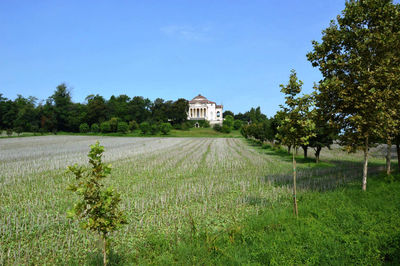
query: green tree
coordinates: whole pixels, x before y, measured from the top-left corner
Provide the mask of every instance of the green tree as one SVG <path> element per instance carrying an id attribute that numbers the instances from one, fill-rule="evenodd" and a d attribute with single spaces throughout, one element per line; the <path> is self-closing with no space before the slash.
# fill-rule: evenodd
<path id="1" fill-rule="evenodd" d="M 91 132 L 96 133 L 98 133 L 100 130 L 100 128 L 98 124 L 96 123 L 95 123 L 91 125 Z"/>
<path id="2" fill-rule="evenodd" d="M 107 120 L 106 122 L 102 122 L 100 125 L 100 131 L 103 133 L 107 133 L 111 132 L 111 126 L 109 122 Z"/>
<path id="3" fill-rule="evenodd" d="M 302 145 L 307 145 L 310 138 L 314 136 L 313 132 L 315 125 L 309 115 L 310 103 L 310 97 L 306 95 L 302 97 L 295 97 L 300 93 L 303 82 L 297 78 L 296 72 L 292 69 L 288 85 L 280 85 L 282 91 L 285 95 L 285 106 L 281 106 L 284 116 L 281 124 L 278 129 L 278 136 L 284 145 L 290 145 L 294 148 L 292 149 L 293 171 L 293 190 L 294 212 L 297 217 L 298 213 L 296 194 L 296 168 L 295 149 Z"/>
<path id="4" fill-rule="evenodd" d="M 89 132 L 89 127 L 87 123 L 82 123 L 79 127 L 79 129 L 81 133 L 85 133 Z"/>
<path id="5" fill-rule="evenodd" d="M 149 99 L 141 97 L 142 96 L 134 96 L 129 103 L 128 107 L 129 109 L 129 114 L 131 115 L 131 119 L 136 121 L 139 123 L 149 120 L 151 117 L 151 110 L 150 112 L 151 106 L 151 102 Z"/>
<path id="6" fill-rule="evenodd" d="M 160 130 L 163 135 L 165 135 L 169 134 L 170 130 L 171 132 L 172 127 L 170 123 L 162 123 L 160 126 Z"/>
<path id="7" fill-rule="evenodd" d="M 225 124 L 226 128 L 229 128 L 231 130 L 233 128 L 234 120 L 233 116 L 229 115 L 225 116 L 227 117 L 224 116 L 223 127 Z"/>
<path id="8" fill-rule="evenodd" d="M 70 92 L 67 88 L 66 84 L 63 83 L 58 86 L 57 87 L 54 93 L 49 99 L 54 105 L 54 110 L 57 130 L 67 131 L 71 131 L 70 130 L 67 126 L 69 121 L 72 104 Z"/>
<path id="9" fill-rule="evenodd" d="M 180 124 L 186 122 L 187 118 L 187 114 L 189 107 L 189 102 L 185 99 L 181 98 L 172 103 L 171 109 L 170 118 L 173 124 Z"/>
<path id="10" fill-rule="evenodd" d="M 159 125 L 157 124 L 152 124 L 150 127 L 150 131 L 152 135 L 155 135 L 159 133 L 160 129 Z"/>
<path id="11" fill-rule="evenodd" d="M 116 97 L 113 94 L 107 102 L 106 101 L 107 111 L 107 119 L 109 119 L 113 117 L 118 117 L 122 119 L 124 121 L 128 121 L 132 119 L 132 115 L 129 112 L 129 105 L 130 99 L 131 98 L 126 95 L 120 95 Z"/>
<path id="12" fill-rule="evenodd" d="M 117 132 L 118 128 L 118 124 L 120 120 L 120 119 L 116 117 L 112 117 L 109 121 L 111 128 L 111 132 Z"/>
<path id="13" fill-rule="evenodd" d="M 134 121 L 130 121 L 129 124 L 129 128 L 132 132 L 133 131 L 139 128 L 139 126 L 137 122 L 133 120 Z"/>
<path id="14" fill-rule="evenodd" d="M 142 133 L 143 134 L 145 135 L 149 133 L 151 129 L 151 127 L 149 123 L 147 122 L 142 122 L 139 127 L 140 127 L 140 129 Z"/>
<path id="15" fill-rule="evenodd" d="M 128 123 L 124 122 L 118 122 L 117 129 L 118 132 L 123 133 L 127 133 L 129 129 Z"/>
<path id="16" fill-rule="evenodd" d="M 385 131 L 393 121 L 392 115 L 385 95 L 393 95 L 392 90 L 399 89 L 394 87 L 392 81 L 400 76 L 398 56 L 400 44 L 399 32 L 400 22 L 399 5 L 394 5 L 391 0 L 369 0 L 359 1 L 354 0 L 346 2 L 345 8 L 336 21 L 332 21 L 329 27 L 322 32 L 322 43 L 313 41 L 313 51 L 306 55 L 313 66 L 319 68 L 324 78 L 318 88 L 320 105 L 331 114 L 331 121 L 339 124 L 342 132 L 341 137 L 342 142 L 351 150 L 361 147 L 364 152 L 364 157 L 362 189 L 366 191 L 369 153 L 369 149 L 373 140 L 385 138 Z M 394 100 L 392 96 L 387 97 Z"/>
<path id="17" fill-rule="evenodd" d="M 235 130 L 239 130 L 242 126 L 243 122 L 240 120 L 235 120 L 233 126 L 233 127 Z"/>
<path id="18" fill-rule="evenodd" d="M 230 116 L 234 117 L 235 116 L 233 112 L 229 110 L 227 110 L 223 112 L 223 117 L 226 118 L 226 116 L 230 115 Z"/>
<path id="19" fill-rule="evenodd" d="M 97 123 L 101 123 L 105 121 L 106 119 L 107 106 L 104 98 L 101 96 L 97 94 L 98 95 L 90 95 L 86 97 L 87 105 L 87 113 L 86 122 L 89 124 Z"/>
<path id="20" fill-rule="evenodd" d="M 90 146 L 90 151 L 88 155 L 91 169 L 86 171 L 83 167 L 76 164 L 68 167 L 69 172 L 74 174 L 76 181 L 69 186 L 68 189 L 78 195 L 79 199 L 74 206 L 68 213 L 69 218 L 74 217 L 81 221 L 81 226 L 85 229 L 97 233 L 103 241 L 103 264 L 107 265 L 107 240 L 110 234 L 122 225 L 127 223 L 124 213 L 120 210 L 119 205 L 121 199 L 119 194 L 111 187 L 105 188 L 102 183 L 103 179 L 110 175 L 111 171 L 111 165 L 107 165 L 102 162 L 102 156 L 105 148 L 97 141 L 95 145 Z"/>

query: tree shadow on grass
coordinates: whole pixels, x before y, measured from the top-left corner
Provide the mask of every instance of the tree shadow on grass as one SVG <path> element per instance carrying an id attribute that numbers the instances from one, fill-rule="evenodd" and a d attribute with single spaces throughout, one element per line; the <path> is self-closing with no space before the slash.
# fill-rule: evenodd
<path id="1" fill-rule="evenodd" d="M 354 181 L 360 181 L 361 185 L 362 176 L 363 162 L 358 162 L 341 160 L 339 161 L 329 161 L 334 166 L 332 167 L 299 168 L 296 177 L 297 188 L 300 190 L 325 191 L 332 190 Z M 268 175 L 263 178 L 263 181 L 278 186 L 285 186 L 289 188 L 293 187 L 293 172 L 289 172 L 284 174 L 276 174 Z M 374 175 L 383 172 L 385 168 L 383 164 L 375 163 L 370 163 L 368 169 L 368 175 Z"/>

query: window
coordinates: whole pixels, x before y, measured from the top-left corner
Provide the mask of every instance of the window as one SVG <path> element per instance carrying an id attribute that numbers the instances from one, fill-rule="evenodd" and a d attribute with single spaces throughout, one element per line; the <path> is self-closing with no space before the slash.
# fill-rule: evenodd
<path id="1" fill-rule="evenodd" d="M 217 116 L 219 119 L 220 115 L 220 111 L 217 111 Z"/>

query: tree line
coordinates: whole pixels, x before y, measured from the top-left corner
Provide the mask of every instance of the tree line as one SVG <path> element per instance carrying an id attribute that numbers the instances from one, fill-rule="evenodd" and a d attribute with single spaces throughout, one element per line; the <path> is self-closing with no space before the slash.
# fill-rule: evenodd
<path id="1" fill-rule="evenodd" d="M 288 150 L 302 147 L 306 157 L 308 147 L 314 148 L 317 161 L 322 147 L 329 147 L 335 140 L 349 151 L 362 150 L 364 154 L 362 189 L 366 190 L 368 167 L 368 162 L 371 147 L 379 143 L 387 143 L 386 170 L 389 176 L 391 172 L 391 150 L 392 144 L 396 145 L 400 168 L 400 5 L 390 0 L 373 0 L 361 1 L 351 0 L 346 2 L 345 8 L 336 20 L 332 20 L 328 28 L 322 31 L 322 42 L 313 41 L 313 50 L 307 54 L 307 58 L 313 66 L 320 70 L 323 78 L 314 85 L 314 92 L 309 95 L 301 95 L 303 82 L 297 78 L 296 72 L 292 70 L 287 85 L 280 85 L 281 92 L 285 94 L 285 103 L 273 118 L 255 122 L 242 128 L 242 135 L 262 141 L 273 141 L 287 146 Z M 296 162 L 293 154 L 294 174 L 294 183 L 295 179 Z"/>
<path id="2" fill-rule="evenodd" d="M 49 98 L 43 102 L 38 102 L 37 98 L 31 96 L 26 98 L 19 94 L 15 100 L 7 99 L 0 94 L 0 129 L 13 129 L 14 131 L 45 132 L 54 132 L 58 131 L 73 132 L 78 132 L 84 130 L 88 126 L 88 132 L 94 124 L 94 129 L 101 130 L 101 124 L 105 127 L 109 127 L 108 132 L 116 131 L 118 123 L 126 124 L 132 127 L 146 121 L 151 124 L 169 123 L 173 125 L 179 125 L 185 122 L 187 118 L 188 101 L 182 98 L 175 101 L 168 101 L 158 98 L 153 101 L 140 96 L 130 97 L 126 95 L 112 96 L 107 100 L 99 94 L 86 96 L 85 103 L 73 103 L 70 91 L 65 84 L 60 84 Z"/>

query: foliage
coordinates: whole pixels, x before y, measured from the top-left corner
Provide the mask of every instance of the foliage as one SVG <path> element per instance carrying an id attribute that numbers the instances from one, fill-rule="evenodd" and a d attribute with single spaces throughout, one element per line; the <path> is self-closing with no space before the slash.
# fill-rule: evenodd
<path id="1" fill-rule="evenodd" d="M 107 133 L 111 132 L 111 127 L 110 122 L 106 121 L 107 122 L 102 122 L 100 125 L 100 131 L 103 133 Z"/>
<path id="2" fill-rule="evenodd" d="M 222 129 L 221 127 L 221 132 L 224 133 L 230 133 L 231 131 L 233 129 L 226 124 L 223 124 Z"/>
<path id="3" fill-rule="evenodd" d="M 315 154 L 316 162 L 319 162 L 320 153 L 323 147 L 327 147 L 328 149 L 332 145 L 334 140 L 338 138 L 339 129 L 329 122 L 329 115 L 325 113 L 324 109 L 318 107 L 312 114 L 312 119 L 316 126 L 314 130 L 315 135 L 309 139 L 309 146 L 315 149 Z"/>
<path id="4" fill-rule="evenodd" d="M 124 122 L 118 122 L 117 127 L 117 131 L 120 133 L 127 133 L 129 129 L 128 123 Z"/>
<path id="5" fill-rule="evenodd" d="M 219 124 L 214 124 L 213 129 L 218 132 L 221 132 L 222 130 L 222 126 Z"/>
<path id="6" fill-rule="evenodd" d="M 85 133 L 89 132 L 89 127 L 87 123 L 82 123 L 79 127 L 79 129 L 81 133 Z"/>
<path id="7" fill-rule="evenodd" d="M 13 130 L 17 133 L 18 137 L 23 131 L 23 128 L 21 127 L 17 127 Z"/>
<path id="8" fill-rule="evenodd" d="M 364 151 L 363 183 L 362 188 L 366 189 L 369 152 L 370 143 L 377 139 L 386 137 L 386 132 L 390 132 L 395 126 L 396 122 L 393 118 L 393 112 L 397 112 L 399 106 L 391 103 L 397 102 L 400 94 L 399 83 L 400 69 L 399 65 L 400 29 L 400 12 L 399 5 L 387 0 L 368 0 L 364 1 L 348 1 L 342 15 L 337 17 L 337 21 L 332 21 L 329 27 L 323 31 L 322 42 L 313 41 L 313 51 L 306 55 L 313 66 L 319 68 L 324 78 L 318 87 L 319 92 L 317 105 L 326 110 L 331 116 L 331 121 L 339 125 L 342 133 L 341 140 L 351 150 L 361 147 Z"/>
<path id="9" fill-rule="evenodd" d="M 76 181 L 70 185 L 68 189 L 76 194 L 80 198 L 68 213 L 68 216 L 72 218 L 74 217 L 81 221 L 82 228 L 99 234 L 104 242 L 103 248 L 104 262 L 106 266 L 106 242 L 109 234 L 118 229 L 121 225 L 126 224 L 126 219 L 123 212 L 119 209 L 119 204 L 121 200 L 120 195 L 111 187 L 105 188 L 101 181 L 111 173 L 111 165 L 105 165 L 102 161 L 104 147 L 97 141 L 95 145 L 90 146 L 91 149 L 88 155 L 91 166 L 91 170 L 86 170 L 76 164 L 68 167 L 69 172 L 74 174 Z"/>
<path id="10" fill-rule="evenodd" d="M 71 129 L 68 126 L 69 121 L 67 120 L 69 119 L 71 110 L 72 104 L 70 92 L 67 88 L 66 84 L 63 83 L 58 86 L 57 87 L 53 95 L 49 97 L 49 102 L 50 100 L 53 105 L 54 110 L 56 125 L 56 130 L 67 131 Z"/>
<path id="11" fill-rule="evenodd" d="M 115 117 L 112 117 L 109 121 L 111 129 L 111 132 L 117 132 L 118 130 L 118 128 L 119 118 Z"/>
<path id="12" fill-rule="evenodd" d="M 198 120 L 200 121 L 196 121 L 198 122 L 200 127 L 205 128 L 210 128 L 210 122 L 207 120 Z"/>
<path id="13" fill-rule="evenodd" d="M 9 136 L 9 137 L 13 134 L 13 130 L 10 128 L 9 127 L 6 131 L 7 136 Z"/>
<path id="14" fill-rule="evenodd" d="M 181 129 L 184 130 L 189 130 L 189 129 L 194 127 L 195 121 L 185 121 L 187 122 L 183 122 L 181 125 Z"/>
<path id="15" fill-rule="evenodd" d="M 283 144 L 293 147 L 293 188 L 294 214 L 298 215 L 296 193 L 296 168 L 295 149 L 302 145 L 308 145 L 309 139 L 316 135 L 313 131 L 315 128 L 315 124 L 311 117 L 312 112 L 310 112 L 311 101 L 312 101 L 311 97 L 307 95 L 300 97 L 295 97 L 300 93 L 303 82 L 297 78 L 296 72 L 292 69 L 290 76 L 288 85 L 280 85 L 282 91 L 286 96 L 285 106 L 281 106 L 283 117 L 281 124 L 278 128 L 278 133 L 277 138 L 279 138 Z"/>
<path id="16" fill-rule="evenodd" d="M 233 126 L 233 127 L 235 130 L 239 130 L 242 126 L 243 122 L 239 120 L 235 120 Z"/>
<path id="17" fill-rule="evenodd" d="M 160 128 L 158 124 L 152 124 L 150 127 L 150 133 L 153 135 L 155 135 L 159 133 L 160 132 Z"/>
<path id="18" fill-rule="evenodd" d="M 161 133 L 164 135 L 165 135 L 169 134 L 172 128 L 171 124 L 169 123 L 161 123 L 160 128 Z"/>
<path id="19" fill-rule="evenodd" d="M 242 126 L 240 133 L 246 138 L 253 138 L 260 141 L 261 142 L 268 141 L 272 142 L 273 141 L 275 136 L 274 132 L 271 127 L 271 123 L 270 120 L 265 120 L 265 121 Z"/>
<path id="20" fill-rule="evenodd" d="M 100 128 L 98 124 L 96 123 L 95 123 L 91 125 L 91 132 L 96 133 L 98 133 L 100 130 Z"/>
<path id="21" fill-rule="evenodd" d="M 139 124 L 134 120 L 133 120 L 129 122 L 129 130 L 133 131 L 138 129 L 139 128 Z"/>
<path id="22" fill-rule="evenodd" d="M 288 85 L 280 85 L 282 91 L 286 96 L 285 106 L 281 106 L 283 117 L 281 124 L 278 129 L 278 133 L 277 138 L 285 145 L 291 146 L 296 148 L 302 145 L 308 145 L 309 139 L 315 135 L 313 132 L 316 124 L 312 120 L 310 109 L 311 105 L 311 100 L 310 96 L 306 95 L 296 98 L 296 95 L 300 93 L 303 82 L 298 80 L 297 77 L 296 72 L 292 69 Z"/>
<path id="23" fill-rule="evenodd" d="M 228 115 L 234 117 L 235 116 L 233 112 L 229 110 L 227 110 L 223 112 L 223 116 L 225 119 L 227 115 L 228 117 Z"/>
<path id="24" fill-rule="evenodd" d="M 147 122 L 142 122 L 139 127 L 142 133 L 142 134 L 146 135 L 147 134 L 151 131 L 151 127 L 149 123 Z"/>
<path id="25" fill-rule="evenodd" d="M 228 114 L 225 118 L 224 116 L 223 127 L 225 124 L 226 128 L 232 129 L 233 128 L 234 120 L 233 116 L 229 115 Z"/>

